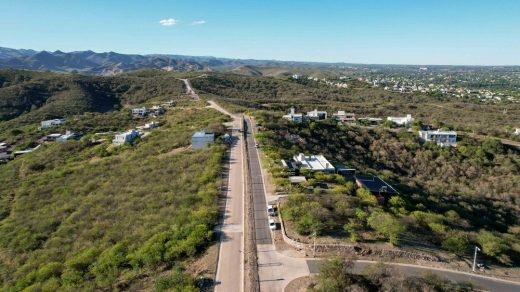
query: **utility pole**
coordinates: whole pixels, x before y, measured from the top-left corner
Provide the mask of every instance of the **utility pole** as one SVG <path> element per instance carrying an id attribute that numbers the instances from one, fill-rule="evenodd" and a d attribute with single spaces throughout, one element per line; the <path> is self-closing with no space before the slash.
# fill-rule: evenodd
<path id="1" fill-rule="evenodd" d="M 475 272 L 476 264 L 477 252 L 482 250 L 480 250 L 480 247 L 479 249 L 476 245 L 475 248 L 474 257 L 472 271 Z"/>

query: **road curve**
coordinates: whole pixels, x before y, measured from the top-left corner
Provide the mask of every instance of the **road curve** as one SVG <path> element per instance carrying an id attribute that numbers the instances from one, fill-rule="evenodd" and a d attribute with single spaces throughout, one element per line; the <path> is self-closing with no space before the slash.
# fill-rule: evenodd
<path id="1" fill-rule="evenodd" d="M 391 266 L 399 273 L 408 276 L 420 276 L 427 272 L 441 276 L 441 277 L 453 282 L 465 282 L 472 283 L 477 288 L 486 291 L 515 292 L 520 291 L 520 283 L 501 279 L 493 278 L 472 273 L 455 271 L 446 269 L 436 268 L 407 264 L 385 262 L 384 264 Z M 365 268 L 379 262 L 364 260 L 355 260 L 354 263 L 353 272 L 359 274 L 363 272 Z M 307 263 L 310 273 L 314 274 L 319 272 L 319 267 L 323 259 L 308 259 Z"/>

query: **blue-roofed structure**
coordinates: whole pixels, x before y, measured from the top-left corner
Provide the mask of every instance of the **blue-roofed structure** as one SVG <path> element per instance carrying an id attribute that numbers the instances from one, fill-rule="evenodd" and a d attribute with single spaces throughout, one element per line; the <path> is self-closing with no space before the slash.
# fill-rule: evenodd
<path id="1" fill-rule="evenodd" d="M 214 142 L 214 137 L 215 137 L 214 133 L 207 133 L 204 131 L 196 131 L 192 136 L 192 149 L 202 149 L 206 147 L 208 145 Z"/>

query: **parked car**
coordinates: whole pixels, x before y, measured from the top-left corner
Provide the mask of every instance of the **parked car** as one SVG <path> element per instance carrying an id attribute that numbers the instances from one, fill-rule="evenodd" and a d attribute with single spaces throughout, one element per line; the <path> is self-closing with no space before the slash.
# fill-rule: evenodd
<path id="1" fill-rule="evenodd" d="M 268 205 L 267 208 L 267 212 L 269 216 L 275 216 L 276 214 L 275 210 L 273 205 Z"/>
<path id="2" fill-rule="evenodd" d="M 269 228 L 272 230 L 276 230 L 277 228 L 277 227 L 276 223 L 274 219 L 269 219 Z"/>
<path id="3" fill-rule="evenodd" d="M 259 148 L 259 144 L 257 142 L 255 145 L 255 148 Z"/>

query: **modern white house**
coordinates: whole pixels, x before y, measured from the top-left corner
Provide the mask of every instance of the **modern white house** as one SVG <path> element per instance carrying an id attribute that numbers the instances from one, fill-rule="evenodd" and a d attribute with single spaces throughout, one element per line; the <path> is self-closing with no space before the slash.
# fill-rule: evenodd
<path id="1" fill-rule="evenodd" d="M 422 140 L 427 141 L 431 141 L 435 142 L 439 145 L 444 147 L 447 146 L 456 146 L 457 142 L 457 132 L 455 131 L 445 131 L 435 130 L 433 131 L 419 131 L 419 136 Z"/>
<path id="2" fill-rule="evenodd" d="M 516 135 L 520 135 L 520 128 L 516 128 L 514 134 Z"/>
<path id="3" fill-rule="evenodd" d="M 411 115 L 412 114 L 408 114 L 404 117 L 388 117 L 387 120 L 391 121 L 399 126 L 406 126 L 410 125 L 413 121 L 414 120 Z"/>
<path id="4" fill-rule="evenodd" d="M 44 129 L 60 125 L 64 123 L 66 121 L 63 119 L 52 119 L 50 120 L 46 120 L 41 122 L 41 128 Z"/>
<path id="5" fill-rule="evenodd" d="M 139 132 L 134 129 L 132 129 L 125 132 L 118 134 L 116 134 L 112 142 L 112 144 L 117 145 L 122 145 L 127 143 L 131 143 L 133 141 L 138 137 L 139 137 Z"/>
<path id="6" fill-rule="evenodd" d="M 202 149 L 204 148 L 208 145 L 214 142 L 214 133 L 207 133 L 204 131 L 198 131 L 193 134 L 192 139 L 192 149 Z"/>
<path id="7" fill-rule="evenodd" d="M 153 122 L 147 123 L 143 126 L 143 129 L 151 129 L 156 128 L 160 126 L 160 123 L 155 121 L 151 121 Z"/>
<path id="8" fill-rule="evenodd" d="M 327 118 L 327 112 L 325 111 L 319 111 L 316 109 L 310 112 L 307 112 L 307 117 L 312 120 L 322 120 Z"/>
<path id="9" fill-rule="evenodd" d="M 332 117 L 337 120 L 343 122 L 353 122 L 356 120 L 355 115 L 354 113 L 347 113 L 344 111 L 338 111 L 338 112 L 333 114 Z"/>
<path id="10" fill-rule="evenodd" d="M 56 142 L 65 142 L 71 139 L 73 139 L 77 137 L 77 134 L 73 132 L 69 131 L 66 131 L 66 133 L 62 135 L 57 138 L 56 137 Z"/>
<path id="11" fill-rule="evenodd" d="M 148 114 L 148 109 L 147 111 L 146 107 L 141 107 L 143 108 L 136 108 L 132 109 L 132 115 L 135 116 L 144 116 Z"/>
<path id="12" fill-rule="evenodd" d="M 297 123 L 301 123 L 303 120 L 303 114 L 299 113 L 300 114 L 295 113 L 295 109 L 292 107 L 291 106 L 290 113 L 291 114 L 285 115 L 284 114 L 283 118 L 289 121 L 295 122 Z"/>
<path id="13" fill-rule="evenodd" d="M 334 173 L 335 169 L 333 165 L 322 155 L 315 155 L 307 156 L 301 153 L 296 156 L 292 157 L 298 167 L 302 169 L 308 169 L 314 171 L 318 171 Z"/>

